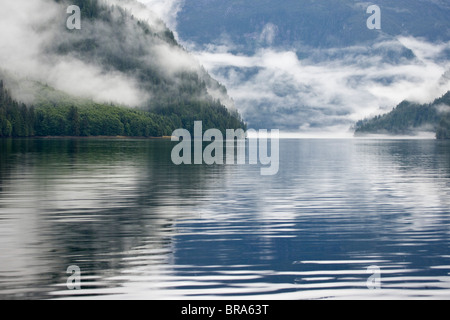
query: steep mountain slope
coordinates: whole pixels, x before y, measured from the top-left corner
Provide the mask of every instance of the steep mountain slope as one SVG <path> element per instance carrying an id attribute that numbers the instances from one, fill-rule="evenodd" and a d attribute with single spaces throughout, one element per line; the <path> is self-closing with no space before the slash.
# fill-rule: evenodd
<path id="1" fill-rule="evenodd" d="M 89 105 L 113 105 L 133 107 L 171 119 L 169 123 L 190 129 L 194 120 L 204 120 L 205 128 L 212 127 L 223 129 L 244 126 L 225 88 L 211 77 L 190 54 L 177 43 L 172 33 L 165 24 L 133 0 L 38 0 L 33 3 L 23 0 L 6 0 L 1 4 L 2 10 L 1 19 L 11 34 L 11 39 L 6 36 L 0 42 L 0 69 L 6 85 L 16 99 L 36 106 L 59 107 L 67 95 L 76 107 L 83 107 L 81 101 L 90 101 Z M 65 25 L 72 12 L 67 8 L 76 4 L 81 10 L 81 29 L 70 29 Z M 135 16 L 132 10 L 123 7 L 131 4 L 137 9 L 136 14 L 148 13 L 144 18 Z M 42 88 L 50 88 L 43 95 Z"/>
<path id="2" fill-rule="evenodd" d="M 75 57 L 80 60 L 90 63 L 94 62 L 108 72 L 114 71 L 122 73 L 138 80 L 140 87 L 151 94 L 151 98 L 145 103 L 148 108 L 172 105 L 175 99 L 180 101 L 211 98 L 208 91 L 222 91 L 222 98 L 226 98 L 226 89 L 210 77 L 207 73 L 176 41 L 172 32 L 164 26 L 162 22 L 156 19 L 153 24 L 135 18 L 133 14 L 119 6 L 111 6 L 106 2 L 101 1 L 83 0 L 68 1 L 56 0 L 64 5 L 75 4 L 82 9 L 83 27 L 75 31 L 66 29 L 62 32 L 58 33 L 48 50 L 64 57 Z M 114 1 L 119 4 L 130 1 Z"/>

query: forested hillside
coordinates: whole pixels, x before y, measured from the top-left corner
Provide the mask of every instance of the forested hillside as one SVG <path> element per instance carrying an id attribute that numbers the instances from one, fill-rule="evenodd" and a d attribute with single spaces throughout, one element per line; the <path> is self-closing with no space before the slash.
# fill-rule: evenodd
<path id="1" fill-rule="evenodd" d="M 209 75 L 176 41 L 172 32 L 161 21 L 150 23 L 135 18 L 133 14 L 119 6 L 112 6 L 100 0 L 54 0 L 65 5 L 74 4 L 79 6 L 82 12 L 83 26 L 80 30 L 73 31 L 62 28 L 62 31 L 48 49 L 63 57 L 76 57 L 82 61 L 98 65 L 108 72 L 112 70 L 122 73 L 137 80 L 141 89 L 150 94 L 150 98 L 143 102 L 141 108 L 167 114 L 166 107 L 174 110 L 181 107 L 190 109 L 195 112 L 203 108 L 207 103 L 213 107 L 217 106 L 216 100 L 220 99 L 222 104 L 229 100 L 226 89 Z"/>
<path id="2" fill-rule="evenodd" d="M 438 139 L 450 138 L 449 132 L 450 126 L 449 115 L 450 107 L 450 92 L 448 92 L 442 97 L 437 99 L 433 102 L 429 104 L 418 104 L 405 101 L 401 103 L 389 113 L 372 118 L 359 121 L 356 125 L 355 131 L 355 135 L 374 134 L 412 135 L 420 131 L 431 131 L 435 132 Z"/>
<path id="3" fill-rule="evenodd" d="M 0 135 L 4 137 L 55 136 L 131 136 L 152 137 L 170 135 L 177 128 L 193 129 L 194 121 L 203 121 L 203 129 L 216 128 L 222 130 L 246 127 L 236 110 L 224 87 L 211 77 L 197 61 L 177 43 L 172 32 L 157 17 L 150 21 L 138 19 L 128 10 L 120 6 L 121 3 L 140 4 L 133 1 L 116 0 L 113 6 L 110 1 L 96 0 L 54 0 L 46 3 L 57 13 L 46 25 L 32 27 L 35 34 L 35 49 L 39 54 L 25 56 L 31 60 L 26 62 L 39 67 L 39 72 L 30 69 L 31 76 L 15 71 L 14 66 L 0 63 L 1 92 Z M 76 4 L 81 10 L 81 29 L 72 30 L 66 27 L 67 7 Z M 21 87 L 27 87 L 27 105 L 21 103 L 23 94 Z M 13 45 L 7 44 L 3 50 L 12 50 Z M 128 101 L 139 101 L 135 103 L 121 103 L 122 99 Z M 123 83 L 127 88 L 119 87 L 118 82 Z M 108 87 L 105 81 L 115 88 Z"/>
<path id="4" fill-rule="evenodd" d="M 35 117 L 35 113 L 34 108 L 27 108 L 27 106 L 19 103 L 12 98 L 7 90 L 5 90 L 3 81 L 0 79 L 0 137 L 22 137 L 33 136 L 35 133 L 34 129 Z"/>
<path id="5" fill-rule="evenodd" d="M 43 88 L 41 92 L 50 91 L 50 96 L 59 95 L 58 103 L 41 100 L 36 107 L 29 107 L 12 99 L 10 94 L 4 87 L 3 81 L 0 80 L 0 137 L 64 136 L 118 136 L 141 137 L 153 137 L 170 136 L 176 128 L 185 128 L 192 130 L 193 122 L 199 119 L 205 120 L 203 124 L 205 128 L 217 128 L 224 132 L 229 128 L 238 128 L 246 126 L 239 120 L 239 114 L 232 115 L 221 104 L 211 105 L 200 105 L 195 111 L 195 115 L 191 113 L 192 109 L 180 106 L 179 110 L 184 110 L 184 114 L 175 110 L 165 109 L 165 114 L 161 114 L 118 106 L 97 103 L 73 98 L 62 93 L 56 93 L 50 88 Z"/>
<path id="6" fill-rule="evenodd" d="M 438 125 L 436 136 L 437 139 L 450 139 L 450 114 L 446 114 L 446 115 L 442 117 Z"/>

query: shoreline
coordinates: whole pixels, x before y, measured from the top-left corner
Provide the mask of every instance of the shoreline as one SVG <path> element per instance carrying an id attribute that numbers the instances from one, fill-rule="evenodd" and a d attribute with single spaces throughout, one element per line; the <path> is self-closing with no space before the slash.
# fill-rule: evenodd
<path id="1" fill-rule="evenodd" d="M 172 136 L 152 137 L 140 137 L 120 136 L 32 136 L 28 137 L 5 137 L 1 139 L 36 139 L 49 140 L 56 139 L 54 140 L 65 139 L 79 139 L 83 140 L 98 139 L 125 140 L 127 139 L 136 140 L 171 140 Z"/>

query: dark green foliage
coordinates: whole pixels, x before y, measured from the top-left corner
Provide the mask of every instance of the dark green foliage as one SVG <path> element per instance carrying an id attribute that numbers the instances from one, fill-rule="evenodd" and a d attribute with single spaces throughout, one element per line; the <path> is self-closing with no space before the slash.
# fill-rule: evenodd
<path id="1" fill-rule="evenodd" d="M 159 115 L 143 111 L 121 107 L 102 104 L 84 102 L 80 107 L 70 106 L 53 106 L 49 105 L 45 106 L 41 106 L 36 109 L 36 136 L 120 136 L 143 137 L 158 137 L 171 134 L 175 125 L 170 117 L 163 117 Z"/>
<path id="2" fill-rule="evenodd" d="M 193 131 L 194 121 L 200 120 L 204 121 L 205 130 L 209 128 L 219 128 L 223 133 L 227 129 L 245 128 L 245 126 L 239 119 L 232 115 L 219 104 L 215 109 L 209 105 L 204 106 L 200 103 L 196 106 L 198 113 L 188 113 L 165 112 L 161 114 L 145 111 L 95 103 L 85 103 L 81 107 L 67 106 L 44 106 L 36 108 L 36 136 L 119 136 L 142 137 L 153 137 L 170 136 L 175 129 L 184 128 Z M 190 108 L 190 112 L 194 109 Z"/>
<path id="3" fill-rule="evenodd" d="M 69 110 L 67 120 L 67 121 L 69 125 L 69 135 L 74 136 L 79 136 L 81 131 L 80 130 L 80 116 L 77 108 L 73 106 L 69 108 Z"/>
<path id="4" fill-rule="evenodd" d="M 27 108 L 24 104 L 20 104 L 11 97 L 8 91 L 4 88 L 3 81 L 0 81 L 0 137 L 24 137 L 33 136 L 35 133 L 35 112 L 34 108 Z"/>
<path id="5" fill-rule="evenodd" d="M 446 116 L 442 117 L 437 129 L 436 136 L 437 139 L 450 139 L 450 115 L 447 114 Z"/>
<path id="6" fill-rule="evenodd" d="M 1 88 L 3 103 L 0 109 L 0 136 L 5 137 L 52 136 L 127 136 L 144 137 L 170 135 L 175 129 L 184 128 L 192 131 L 194 121 L 203 121 L 205 130 L 209 128 L 217 128 L 224 132 L 228 129 L 246 128 L 239 114 L 226 109 L 221 102 L 214 99 L 208 94 L 208 88 L 222 92 L 225 97 L 227 91 L 202 68 L 184 69 L 171 69 L 169 64 L 160 63 L 162 58 L 157 59 L 161 48 L 178 53 L 183 57 L 188 55 L 177 42 L 172 32 L 161 23 L 156 29 L 146 22 L 137 20 L 126 10 L 118 6 L 112 6 L 102 0 L 53 0 L 61 5 L 61 13 L 65 11 L 67 5 L 77 5 L 81 8 L 82 30 L 68 30 L 65 26 L 61 26 L 61 33 L 56 33 L 46 50 L 64 58 L 69 56 L 101 68 L 105 73 L 118 72 L 137 80 L 141 91 L 148 92 L 151 99 L 134 108 L 97 103 L 72 97 L 47 86 L 42 86 L 36 91 L 35 108 L 29 108 L 12 100 L 8 93 Z"/>
<path id="7" fill-rule="evenodd" d="M 152 112 L 98 103 L 72 98 L 48 87 L 42 87 L 37 107 L 27 108 L 24 104 L 20 104 L 12 99 L 9 93 L 2 87 L 4 82 L 0 81 L 0 137 L 58 136 L 118 136 L 141 137 L 153 137 L 170 136 L 175 129 L 186 128 L 192 132 L 194 121 L 203 121 L 205 130 L 215 127 L 225 133 L 226 129 L 246 128 L 237 112 L 230 112 L 218 102 L 211 101 L 207 102 L 203 101 L 193 102 L 187 107 L 181 101 L 178 107 L 162 108 Z M 57 102 L 51 100 L 56 98 Z"/>
<path id="8" fill-rule="evenodd" d="M 356 135 L 371 134 L 384 134 L 405 135 L 413 134 L 419 130 L 431 130 L 436 131 L 438 138 L 444 134 L 437 131 L 445 127 L 446 120 L 448 116 L 440 111 L 439 107 L 443 105 L 450 105 L 450 91 L 442 97 L 432 102 L 434 103 L 421 105 L 412 103 L 405 101 L 401 103 L 389 113 L 369 119 L 359 121 L 356 125 L 355 132 Z"/>
<path id="9" fill-rule="evenodd" d="M 99 17 L 100 10 L 101 6 L 98 0 L 71 0 L 69 5 L 76 5 L 80 8 L 82 16 L 85 18 L 91 19 L 95 19 Z M 63 0 L 54 0 L 55 2 L 60 3 L 68 3 L 67 1 Z"/>

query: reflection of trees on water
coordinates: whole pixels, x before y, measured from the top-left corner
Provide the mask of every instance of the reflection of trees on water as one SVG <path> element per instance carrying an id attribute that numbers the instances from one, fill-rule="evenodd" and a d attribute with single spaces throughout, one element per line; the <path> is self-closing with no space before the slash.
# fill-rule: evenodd
<path id="1" fill-rule="evenodd" d="M 309 260 L 364 259 L 370 254 L 385 257 L 388 263 L 407 262 L 429 271 L 429 261 L 423 256 L 439 257 L 448 247 L 448 224 L 450 160 L 449 144 L 444 141 L 385 141 L 365 140 L 337 141 L 289 140 L 281 142 L 280 174 L 275 177 L 260 177 L 258 167 L 198 166 L 176 166 L 171 163 L 170 156 L 173 144 L 163 140 L 81 140 L 28 140 L 0 141 L 0 256 L 0 281 L 0 298 L 8 287 L 18 292 L 18 288 L 30 296 L 41 297 L 47 292 L 64 290 L 67 266 L 75 264 L 82 268 L 84 279 L 101 282 L 100 287 L 120 287 L 129 279 L 135 279 L 139 288 L 141 279 L 132 275 L 164 274 L 174 264 L 181 266 L 236 265 L 268 265 L 273 270 L 308 268 L 312 266 L 292 265 L 293 261 Z M 124 271 L 130 277 L 114 278 Z M 176 228 L 184 229 L 178 235 Z M 61 287 L 48 287 L 59 283 Z"/>
<path id="2" fill-rule="evenodd" d="M 26 280 L 35 282 L 26 286 L 36 288 L 64 282 L 67 277 L 65 273 L 67 266 L 76 264 L 90 276 L 102 275 L 113 270 L 121 269 L 126 253 L 139 248 L 149 250 L 164 249 L 165 255 L 170 252 L 172 238 L 175 232 L 174 220 L 185 214 L 189 214 L 207 191 L 207 180 L 203 177 L 211 168 L 200 166 L 174 166 L 170 159 L 173 142 L 162 140 L 60 140 L 13 140 L 1 142 L 0 173 L 0 186 L 7 187 L 10 193 L 15 194 L 15 199 L 5 200 L 5 196 L 0 194 L 0 215 L 9 212 L 21 212 L 20 218 L 11 217 L 14 224 L 20 225 L 33 219 L 34 225 L 29 234 L 17 235 L 23 238 L 15 245 L 26 247 L 33 260 L 32 264 L 41 269 L 34 271 L 34 276 Z M 22 273 L 26 274 L 30 258 L 21 263 Z M 141 263 L 161 262 L 153 259 Z"/>

